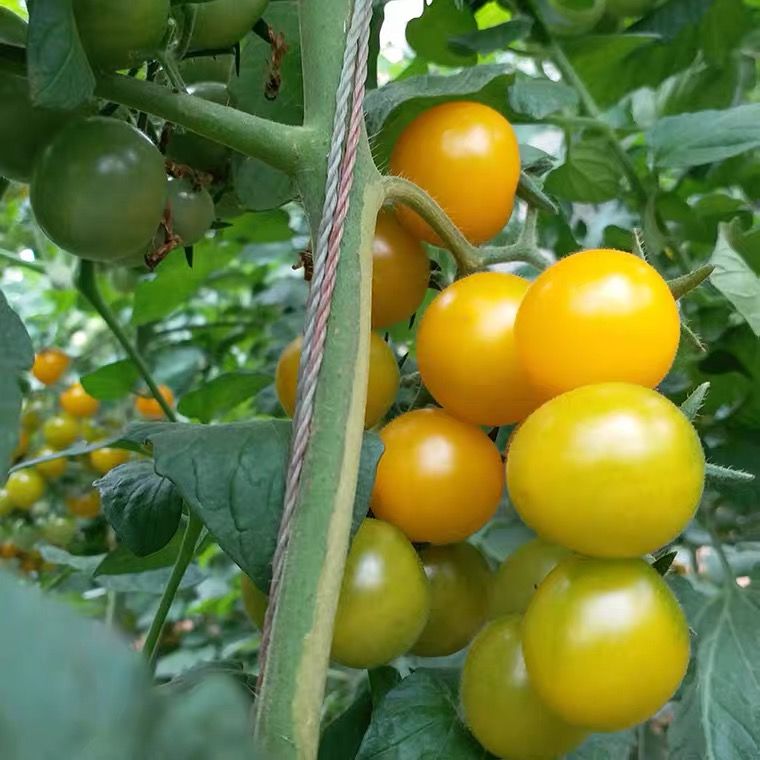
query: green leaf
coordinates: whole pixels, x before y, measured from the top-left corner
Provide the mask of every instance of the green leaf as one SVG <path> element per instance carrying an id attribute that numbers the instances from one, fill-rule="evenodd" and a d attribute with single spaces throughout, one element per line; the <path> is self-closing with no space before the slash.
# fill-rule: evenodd
<path id="1" fill-rule="evenodd" d="M 257 420 L 250 423 L 204 426 L 184 424 L 167 424 L 162 431 L 150 434 L 157 473 L 169 478 L 176 486 L 185 502 L 202 520 L 223 549 L 251 578 L 262 591 L 268 589 L 271 576 L 271 563 L 280 522 L 284 489 L 284 472 L 289 450 L 290 422 L 282 420 Z M 382 445 L 376 433 L 365 433 L 354 510 L 353 530 L 357 528 L 368 512 L 371 489 Z"/>
<path id="2" fill-rule="evenodd" d="M 239 371 L 223 374 L 204 384 L 196 390 L 190 392 L 183 397 L 178 407 L 178 411 L 185 416 L 197 419 L 205 423 L 230 411 L 240 404 L 253 398 L 256 393 L 271 383 L 272 377 L 259 373 Z"/>
<path id="3" fill-rule="evenodd" d="M 477 64 L 477 54 L 467 48 L 453 47 L 448 44 L 450 38 L 477 33 L 477 25 L 471 10 L 463 5 L 458 6 L 450 0 L 432 0 L 431 4 L 423 5 L 422 15 L 409 21 L 406 27 L 406 38 L 409 45 L 419 56 L 432 63 L 453 67 Z"/>
<path id="4" fill-rule="evenodd" d="M 631 27 L 630 31 L 635 33 L 646 32 L 654 33 L 666 40 L 674 40 L 684 28 L 698 24 L 715 0 L 669 0 L 644 17 Z"/>
<path id="5" fill-rule="evenodd" d="M 58 547 L 50 545 L 44 545 L 40 547 L 40 553 L 44 559 L 52 564 L 67 567 L 87 574 L 92 576 L 105 557 L 105 554 L 89 555 L 76 555 Z"/>
<path id="6" fill-rule="evenodd" d="M 286 124 L 299 125 L 303 122 L 303 91 L 301 62 L 298 4 L 295 0 L 283 0 L 267 7 L 266 20 L 276 34 L 282 34 L 287 47 L 279 72 L 281 81 L 275 92 L 267 89 L 267 84 L 270 79 L 271 46 L 254 34 L 249 34 L 242 43 L 240 75 L 232 79 L 230 86 L 235 108 Z"/>
<path id="7" fill-rule="evenodd" d="M 696 665 L 688 678 L 673 722 L 668 732 L 671 760 L 690 760 L 694 758 L 754 758 L 760 756 L 760 661 L 756 655 L 760 648 L 760 595 L 752 588 L 744 590 L 731 586 L 709 599 L 690 623 L 696 632 Z"/>
<path id="8" fill-rule="evenodd" d="M 389 692 L 399 684 L 402 680 L 400 673 L 394 668 L 390 666 L 382 666 L 369 670 L 368 673 L 373 705 L 376 708 Z"/>
<path id="9" fill-rule="evenodd" d="M 693 422 L 703 405 L 710 389 L 710 382 L 704 382 L 692 391 L 680 406 L 681 411 L 685 414 L 688 419 Z"/>
<path id="10" fill-rule="evenodd" d="M 95 79 L 78 35 L 71 0 L 35 0 L 30 17 L 27 44 L 27 65 L 31 98 L 36 105 L 63 110 L 73 110 L 87 101 L 94 93 Z"/>
<path id="11" fill-rule="evenodd" d="M 633 729 L 609 734 L 593 734 L 576 750 L 568 755 L 566 760 L 621 760 L 628 757 L 636 741 L 636 733 Z"/>
<path id="12" fill-rule="evenodd" d="M 283 172 L 270 166 L 261 160 L 254 158 L 246 158 L 233 164 L 233 174 L 235 193 L 241 204 L 244 208 L 254 211 L 263 211 L 276 208 L 293 199 L 296 195 L 296 188 L 292 178 Z"/>
<path id="13" fill-rule="evenodd" d="M 565 84 L 547 79 L 536 79 L 520 76 L 509 90 L 509 104 L 517 112 L 536 119 L 542 119 L 551 114 L 578 105 L 578 95 L 573 88 Z"/>
<path id="14" fill-rule="evenodd" d="M 600 139 L 589 139 L 573 143 L 570 148 L 565 163 L 550 173 L 545 182 L 546 191 L 561 198 L 576 202 L 599 203 L 619 197 L 622 171 L 618 163 L 611 154 L 605 141 Z"/>
<path id="15" fill-rule="evenodd" d="M 760 104 L 745 104 L 730 109 L 703 111 L 662 118 L 648 133 L 647 139 L 654 152 L 655 164 L 664 167 L 681 167 L 696 166 L 726 159 L 760 147 Z"/>
<path id="16" fill-rule="evenodd" d="M 710 261 L 715 268 L 710 278 L 711 283 L 726 297 L 746 321 L 756 336 L 760 336 L 760 279 L 731 244 L 731 228 L 724 224 L 719 227 L 718 240 Z"/>
<path id="17" fill-rule="evenodd" d="M 25 328 L 18 316 L 9 306 L 3 294 L 0 290 L 0 483 L 5 481 L 12 454 L 18 444 L 19 424 L 22 396 L 19 384 L 19 375 L 29 370 L 34 360 L 33 348 Z"/>
<path id="18" fill-rule="evenodd" d="M 139 373 L 132 361 L 126 359 L 105 365 L 92 372 L 81 377 L 80 380 L 87 393 L 102 401 L 108 401 L 119 400 L 129 395 L 140 377 Z"/>
<path id="19" fill-rule="evenodd" d="M 7 8 L 0 6 L 0 44 L 10 45 L 16 47 L 24 47 L 26 43 L 27 33 L 27 25 L 24 20 Z"/>
<path id="20" fill-rule="evenodd" d="M 418 760 L 429 757 L 454 758 L 458 760 L 481 760 L 492 757 L 473 738 L 458 716 L 458 694 L 459 672 L 455 670 L 422 668 L 415 671 L 387 694 L 374 711 L 370 725 L 357 756 L 357 760 L 384 758 L 396 760 Z M 433 756 L 430 748 L 435 748 Z"/>
<path id="21" fill-rule="evenodd" d="M 484 29 L 479 29 L 475 31 L 450 37 L 448 42 L 449 48 L 457 52 L 461 51 L 474 52 L 484 55 L 494 52 L 506 50 L 513 42 L 527 37 L 533 27 L 533 21 L 529 17 L 519 16 L 501 24 Z"/>
<path id="22" fill-rule="evenodd" d="M 93 484 L 100 492 L 104 515 L 122 543 L 136 555 L 142 557 L 152 554 L 165 546 L 177 532 L 182 511 L 182 500 L 172 482 L 156 474 L 151 461 L 132 461 L 116 467 Z"/>
<path id="23" fill-rule="evenodd" d="M 353 703 L 324 729 L 320 743 L 318 760 L 354 760 L 370 722 L 373 704 L 369 689 L 366 684 L 359 692 Z"/>
<path id="24" fill-rule="evenodd" d="M 396 140 L 405 127 L 420 113 L 435 105 L 445 102 L 464 98 L 489 105 L 513 120 L 514 116 L 507 107 L 505 93 L 514 79 L 514 75 L 506 72 L 502 65 L 479 65 L 449 76 L 431 75 L 411 77 L 390 83 L 367 94 L 364 105 L 368 133 L 373 136 L 373 153 L 381 166 L 386 163 Z"/>

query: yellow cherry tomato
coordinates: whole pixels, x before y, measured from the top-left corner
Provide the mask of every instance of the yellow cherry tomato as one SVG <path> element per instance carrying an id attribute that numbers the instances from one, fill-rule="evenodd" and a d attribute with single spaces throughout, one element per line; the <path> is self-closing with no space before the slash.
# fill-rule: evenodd
<path id="1" fill-rule="evenodd" d="M 384 209 L 378 214 L 372 246 L 372 328 L 377 329 L 388 327 L 402 320 L 408 319 L 419 307 L 426 293 L 430 274 L 430 263 L 422 245 L 401 226 L 392 211 Z"/>
<path id="2" fill-rule="evenodd" d="M 70 363 L 69 357 L 63 352 L 57 349 L 46 349 L 36 354 L 32 369 L 32 373 L 37 380 L 46 385 L 51 385 L 57 382 L 63 375 L 66 371 Z"/>
<path id="3" fill-rule="evenodd" d="M 463 670 L 460 694 L 465 721 L 475 737 L 486 749 L 502 758 L 518 760 L 552 760 L 564 755 L 582 742 L 586 735 L 583 729 L 570 725 L 546 706 L 536 693 L 526 671 L 521 642 L 520 627 L 521 618 L 517 615 L 508 615 L 488 624 L 477 636 L 468 651 Z"/>
<path id="4" fill-rule="evenodd" d="M 117 448 L 104 447 L 100 449 L 90 452 L 89 457 L 90 466 L 96 471 L 101 474 L 105 474 L 116 467 L 129 461 L 131 457 L 130 452 L 126 450 Z"/>
<path id="5" fill-rule="evenodd" d="M 569 722 L 599 731 L 615 731 L 632 726 L 650 717 L 666 703 L 677 689 L 686 671 L 690 649 L 688 625 L 676 598 L 656 571 L 641 559 L 603 560 L 575 556 L 562 561 L 543 582 L 531 602 L 523 620 L 522 638 L 528 673 L 535 689 L 547 706 Z"/>
<path id="6" fill-rule="evenodd" d="M 94 416 L 98 411 L 100 404 L 98 400 L 88 394 L 80 383 L 74 383 L 67 389 L 60 394 L 59 400 L 62 409 L 69 414 L 77 418 Z"/>
<path id="7" fill-rule="evenodd" d="M 346 562 L 335 620 L 331 656 L 336 662 L 355 668 L 370 668 L 385 664 L 408 651 L 413 645 L 424 628 L 430 612 L 430 589 L 420 560 L 411 544 L 399 530 L 390 524 L 369 518 L 363 522 L 353 540 Z"/>
<path id="8" fill-rule="evenodd" d="M 58 450 L 63 449 L 69 446 L 79 438 L 79 425 L 76 419 L 68 415 L 61 415 L 49 418 L 44 422 L 42 431 L 45 442 L 52 448 Z"/>
<path id="9" fill-rule="evenodd" d="M 165 419 L 165 414 L 157 400 L 151 396 L 138 396 L 135 400 L 135 410 L 142 418 L 157 420 Z M 165 385 L 159 385 L 158 388 L 160 394 L 171 408 L 174 404 L 174 395 L 172 389 Z"/>
<path id="10" fill-rule="evenodd" d="M 26 429 L 22 428 L 19 433 L 17 445 L 12 454 L 12 459 L 15 460 L 21 458 L 28 451 L 29 441 L 29 435 Z"/>
<path id="11" fill-rule="evenodd" d="M 419 552 L 431 589 L 431 611 L 427 624 L 411 651 L 416 655 L 434 657 L 449 655 L 465 647 L 484 624 L 488 615 L 491 573 L 488 563 L 477 548 L 467 543 L 459 543 L 446 546 L 429 546 Z"/>
<path id="12" fill-rule="evenodd" d="M 80 434 L 81 438 L 90 443 L 100 440 L 106 436 L 106 431 L 90 419 L 83 419 L 80 423 Z"/>
<path id="13" fill-rule="evenodd" d="M 56 458 L 35 464 L 34 469 L 42 475 L 48 480 L 53 480 L 61 477 L 66 471 L 68 464 L 67 459 L 63 457 Z M 36 456 L 41 457 L 50 455 L 55 453 L 54 449 L 46 447 L 41 449 L 37 452 Z"/>
<path id="14" fill-rule="evenodd" d="M 393 403 L 399 387 L 399 370 L 392 350 L 379 335 L 372 333 L 370 337 L 369 377 L 367 391 L 367 401 L 365 409 L 365 428 L 373 427 L 383 418 Z M 298 366 L 300 360 L 302 339 L 298 337 L 285 347 L 278 361 L 275 376 L 275 386 L 279 402 L 290 417 L 294 414 L 295 406 Z"/>
<path id="15" fill-rule="evenodd" d="M 529 377 L 546 398 L 583 385 L 612 381 L 622 381 L 650 387 L 656 386 L 669 371 L 678 348 L 680 329 L 678 308 L 666 282 L 653 267 L 637 256 L 620 251 L 601 249 L 575 253 L 557 262 L 538 277 L 524 297 L 516 318 L 515 330 L 518 355 Z"/>
<path id="16" fill-rule="evenodd" d="M 512 502 L 523 520 L 545 540 L 594 557 L 632 557 L 652 552 L 675 538 L 685 528 L 700 502 L 704 481 L 705 460 L 699 438 L 685 415 L 665 397 L 645 387 L 621 383 L 608 383 L 578 388 L 547 402 L 523 422 L 512 441 L 507 459 L 507 485 Z"/>
<path id="17" fill-rule="evenodd" d="M 11 473 L 5 485 L 5 489 L 9 502 L 17 509 L 29 510 L 43 496 L 46 488 L 45 481 L 34 469 L 26 469 Z"/>
<path id="18" fill-rule="evenodd" d="M 37 402 L 31 402 L 25 405 L 21 417 L 21 424 L 24 430 L 29 433 L 33 433 L 41 426 L 43 419 L 41 405 Z"/>
<path id="19" fill-rule="evenodd" d="M 492 585 L 490 617 L 494 618 L 513 613 L 524 613 L 536 590 L 544 579 L 561 560 L 571 555 L 570 549 L 546 543 L 539 539 L 534 539 L 521 546 L 504 561 L 495 575 Z"/>
<path id="20" fill-rule="evenodd" d="M 4 488 L 0 488 L 0 517 L 3 517 L 10 513 L 15 508 L 8 495 L 8 491 Z"/>
<path id="21" fill-rule="evenodd" d="M 372 510 L 377 517 L 397 525 L 412 541 L 445 544 L 463 540 L 483 526 L 495 513 L 503 490 L 504 478 L 501 457 L 495 445 L 480 429 L 462 422 L 437 409 L 421 409 L 401 415 L 382 429 L 380 436 L 384 445 L 384 451 L 379 461 L 371 502 Z"/>
<path id="22" fill-rule="evenodd" d="M 93 518 L 100 514 L 101 508 L 101 503 L 100 496 L 97 490 L 93 489 L 83 494 L 69 497 L 64 501 L 69 511 L 73 516 L 83 518 Z"/>
<path id="23" fill-rule="evenodd" d="M 517 358 L 514 331 L 514 323 L 519 305 L 530 285 L 528 281 L 512 274 L 496 272 L 485 272 L 468 276 L 455 282 L 440 293 L 425 311 L 420 324 L 417 339 L 417 360 L 423 382 L 438 403 L 452 415 L 472 424 L 493 426 L 511 424 L 524 418 L 541 402 Z"/>
<path id="24" fill-rule="evenodd" d="M 520 170 L 519 148 L 512 126 L 501 114 L 489 107 L 476 102 L 459 101 L 445 103 L 426 110 L 409 124 L 401 134 L 393 149 L 390 161 L 390 173 L 407 178 L 427 191 L 444 209 L 471 243 L 481 243 L 493 237 L 505 226 L 512 212 Z M 399 206 L 398 211 L 401 222 L 417 237 L 431 243 L 440 244 L 440 239 L 418 215 L 406 207 Z"/>

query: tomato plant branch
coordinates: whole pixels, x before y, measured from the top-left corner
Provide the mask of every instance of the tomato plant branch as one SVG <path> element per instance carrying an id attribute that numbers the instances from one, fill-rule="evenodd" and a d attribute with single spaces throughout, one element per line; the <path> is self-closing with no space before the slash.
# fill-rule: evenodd
<path id="1" fill-rule="evenodd" d="M 705 518 L 706 526 L 710 535 L 713 548 L 720 562 L 725 578 L 727 588 L 737 588 L 735 570 L 731 566 L 720 538 L 716 529 L 712 512 L 708 511 Z"/>
<path id="2" fill-rule="evenodd" d="M 291 174 L 295 172 L 299 159 L 309 139 L 308 131 L 304 128 L 279 123 L 245 113 L 236 109 L 185 94 L 175 92 L 161 85 L 120 75 L 104 75 L 98 79 L 96 90 L 98 97 L 157 116 L 195 132 L 201 136 L 222 144 L 247 155 L 259 158 L 273 166 Z"/>
<path id="3" fill-rule="evenodd" d="M 43 274 L 46 272 L 45 267 L 39 263 L 25 261 L 12 253 L 3 249 L 0 249 L 0 259 L 8 262 L 12 265 L 24 268 Z"/>
<path id="4" fill-rule="evenodd" d="M 443 242 L 443 247 L 450 251 L 457 263 L 458 272 L 462 275 L 467 275 L 494 264 L 509 262 L 524 262 L 532 265 L 539 269 L 544 269 L 548 262 L 537 248 L 535 237 L 536 209 L 531 209 L 526 220 L 526 225 L 518 241 L 513 245 L 478 248 L 469 242 L 442 208 L 430 195 L 417 185 L 401 177 L 385 176 L 383 182 L 385 199 L 392 202 L 397 202 L 407 206 L 420 215 L 433 229 Z"/>

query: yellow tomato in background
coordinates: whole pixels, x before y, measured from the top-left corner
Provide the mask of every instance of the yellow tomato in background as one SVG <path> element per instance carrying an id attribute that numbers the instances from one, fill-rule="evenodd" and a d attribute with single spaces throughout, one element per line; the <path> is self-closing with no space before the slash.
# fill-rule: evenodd
<path id="1" fill-rule="evenodd" d="M 32 373 L 37 380 L 46 385 L 51 385 L 57 382 L 65 373 L 70 363 L 69 357 L 62 351 L 53 348 L 44 350 L 35 355 L 34 363 L 32 369 Z"/>
<path id="2" fill-rule="evenodd" d="M 94 416 L 97 412 L 100 406 L 100 402 L 96 399 L 88 394 L 80 383 L 75 383 L 60 394 L 59 400 L 62 409 L 69 414 L 77 418 Z"/>

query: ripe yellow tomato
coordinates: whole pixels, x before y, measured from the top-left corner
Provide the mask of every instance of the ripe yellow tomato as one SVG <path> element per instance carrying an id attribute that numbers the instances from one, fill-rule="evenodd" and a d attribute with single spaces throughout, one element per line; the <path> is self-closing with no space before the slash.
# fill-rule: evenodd
<path id="1" fill-rule="evenodd" d="M 511 424 L 524 418 L 539 405 L 539 398 L 518 361 L 515 344 L 514 323 L 519 305 L 529 286 L 529 281 L 512 274 L 496 272 L 485 272 L 468 276 L 455 282 L 440 293 L 426 309 L 420 324 L 417 339 L 417 360 L 423 382 L 438 403 L 452 415 L 472 424 L 493 426 Z"/>
<path id="2" fill-rule="evenodd" d="M 645 387 L 622 383 L 607 383 L 575 389 L 544 404 L 523 423 L 511 443 L 507 460 L 507 485 L 512 502 L 523 520 L 545 540 L 594 557 L 633 557 L 652 552 L 676 537 L 685 528 L 700 502 L 704 481 L 705 460 L 699 438 L 685 415 L 665 397 Z"/>
<path id="3" fill-rule="evenodd" d="M 676 598 L 656 571 L 641 559 L 603 560 L 575 556 L 562 561 L 540 586 L 527 610 L 523 622 L 522 639 L 529 676 L 537 692 L 547 705 L 568 722 L 594 730 L 615 731 L 640 723 L 664 705 L 677 689 L 686 671 L 690 649 L 688 625 Z"/>
<path id="4" fill-rule="evenodd" d="M 469 649 L 462 673 L 461 698 L 466 723 L 476 738 L 486 749 L 502 758 L 541 760 L 552 760 L 570 751 L 585 739 L 585 731 L 570 725 L 546 706 L 536 693 L 526 671 L 521 642 L 520 627 L 521 618 L 517 615 L 508 615 L 488 624 L 477 636 Z"/>
<path id="5" fill-rule="evenodd" d="M 100 406 L 100 402 L 88 394 L 80 383 L 74 383 L 67 389 L 60 394 L 59 400 L 62 409 L 69 414 L 77 418 L 94 416 L 97 412 Z"/>
<path id="6" fill-rule="evenodd" d="M 427 624 L 411 651 L 416 655 L 434 657 L 445 656 L 458 651 L 467 645 L 484 624 L 488 615 L 491 573 L 488 563 L 477 548 L 467 542 L 445 546 L 428 546 L 419 552 L 431 589 L 431 611 Z"/>
<path id="7" fill-rule="evenodd" d="M 28 451 L 29 443 L 29 433 L 22 427 L 19 433 L 17 445 L 12 454 L 12 459 L 15 460 L 21 458 Z"/>
<path id="8" fill-rule="evenodd" d="M 100 496 L 97 490 L 92 489 L 80 495 L 68 497 L 65 502 L 69 512 L 74 516 L 82 518 L 93 518 L 100 514 L 101 508 L 101 503 Z"/>
<path id="9" fill-rule="evenodd" d="M 49 418 L 44 422 L 42 430 L 45 442 L 52 448 L 58 450 L 63 449 L 71 445 L 79 436 L 79 425 L 76 419 L 68 415 L 62 415 Z"/>
<path id="10" fill-rule="evenodd" d="M 405 177 L 423 188 L 441 205 L 468 240 L 477 244 L 492 238 L 505 226 L 512 212 L 520 170 L 519 148 L 512 126 L 502 115 L 493 109 L 477 102 L 460 101 L 445 103 L 429 109 L 417 117 L 404 129 L 394 147 L 390 161 L 390 173 Z M 398 207 L 400 221 L 417 237 L 431 243 L 440 244 L 440 239 L 418 215 L 406 207 Z"/>
<path id="11" fill-rule="evenodd" d="M 372 327 L 376 329 L 388 327 L 411 316 L 421 304 L 427 289 L 430 273 L 430 264 L 423 246 L 401 226 L 392 211 L 384 209 L 378 214 L 372 246 Z"/>
<path id="12" fill-rule="evenodd" d="M 137 413 L 142 417 L 146 419 L 160 420 L 165 418 L 165 414 L 157 400 L 151 396 L 138 396 L 135 400 L 134 406 Z M 172 389 L 165 385 L 159 385 L 158 388 L 160 394 L 171 408 L 174 404 L 174 395 Z"/>
<path id="13" fill-rule="evenodd" d="M 418 638 L 425 626 L 430 612 L 430 589 L 420 560 L 411 544 L 399 530 L 390 524 L 369 518 L 363 522 L 353 540 L 346 562 L 335 620 L 331 656 L 336 662 L 355 668 L 370 668 L 385 664 L 408 651 Z"/>
<path id="14" fill-rule="evenodd" d="M 585 250 L 564 258 L 549 268 L 536 279 L 523 300 L 517 315 L 515 329 L 518 356 L 530 378 L 547 398 L 583 385 L 620 380 L 654 388 L 665 376 L 673 362 L 679 343 L 680 327 L 678 308 L 666 282 L 653 267 L 637 256 L 619 250 Z"/>
<path id="15" fill-rule="evenodd" d="M 385 448 L 379 462 L 370 506 L 377 517 L 397 525 L 412 541 L 445 544 L 461 541 L 482 527 L 495 513 L 503 490 L 504 478 L 501 458 L 495 445 L 480 429 L 457 420 L 438 409 L 422 409 L 399 415 L 379 433 Z"/>
<path id="16" fill-rule="evenodd" d="M 32 373 L 37 380 L 46 385 L 51 385 L 57 382 L 63 375 L 66 371 L 70 363 L 69 357 L 63 352 L 57 349 L 46 349 L 36 354 L 32 369 Z"/>
<path id="17" fill-rule="evenodd" d="M 504 561 L 495 575 L 492 585 L 490 617 L 495 618 L 503 615 L 515 613 L 524 613 L 537 588 L 561 560 L 571 555 L 570 549 L 546 543 L 539 539 L 534 539 L 521 546 Z"/>
<path id="18" fill-rule="evenodd" d="M 399 387 L 399 370 L 392 350 L 379 335 L 372 333 L 370 339 L 369 375 L 365 413 L 365 428 L 373 427 L 383 418 L 393 403 Z M 298 337 L 286 346 L 278 361 L 275 376 L 275 383 L 278 400 L 287 414 L 293 416 L 295 407 L 298 366 L 300 360 L 302 339 Z"/>
<path id="19" fill-rule="evenodd" d="M 27 510 L 42 498 L 46 488 L 44 479 L 33 469 L 26 469 L 11 473 L 5 485 L 5 490 L 9 501 L 15 508 Z"/>
<path id="20" fill-rule="evenodd" d="M 62 476 L 65 472 L 68 464 L 67 459 L 63 457 L 53 459 L 35 464 L 35 470 L 45 477 L 48 480 L 53 480 Z M 54 449 L 46 447 L 39 450 L 36 456 L 47 456 L 55 453 Z"/>
<path id="21" fill-rule="evenodd" d="M 129 461 L 131 457 L 130 452 L 126 450 L 117 448 L 104 447 L 91 452 L 89 455 L 89 462 L 91 467 L 100 474 L 105 474 L 116 467 Z"/>
<path id="22" fill-rule="evenodd" d="M 3 517 L 10 513 L 15 508 L 8 495 L 7 491 L 4 487 L 0 489 L 0 517 Z"/>

